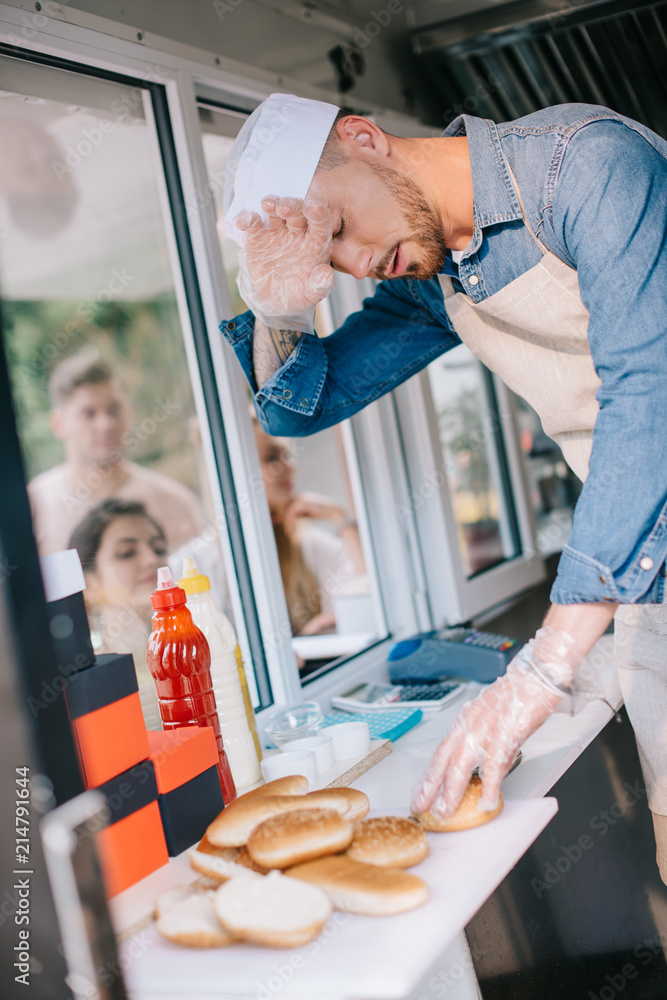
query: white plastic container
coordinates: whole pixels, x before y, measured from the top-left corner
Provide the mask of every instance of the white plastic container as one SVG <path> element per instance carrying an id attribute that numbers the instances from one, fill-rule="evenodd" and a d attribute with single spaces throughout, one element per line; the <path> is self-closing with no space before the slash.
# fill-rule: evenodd
<path id="1" fill-rule="evenodd" d="M 315 753 L 311 750 L 297 750 L 299 751 L 281 752 L 272 754 L 264 758 L 261 763 L 262 774 L 267 782 L 289 775 L 305 775 L 310 785 L 316 781 L 318 771 Z"/>
<path id="2" fill-rule="evenodd" d="M 334 750 L 334 756 L 336 760 L 362 756 L 368 753 L 370 749 L 370 736 L 368 723 L 362 720 L 353 720 L 353 721 L 327 726 L 322 735 L 326 734 L 333 742 Z"/>
<path id="3" fill-rule="evenodd" d="M 224 640 L 231 649 L 232 645 L 235 649 L 238 676 L 242 689 L 247 720 L 254 742 L 258 761 L 262 760 L 262 752 L 257 729 L 255 714 L 250 695 L 240 647 L 233 627 L 227 616 L 220 612 L 220 625 Z"/>
<path id="4" fill-rule="evenodd" d="M 283 744 L 280 748 L 281 752 L 309 750 L 315 754 L 318 774 L 325 772 L 332 768 L 335 761 L 333 740 L 324 734 L 315 736 L 296 739 Z"/>
<path id="5" fill-rule="evenodd" d="M 236 788 L 241 789 L 257 782 L 262 778 L 256 746 L 248 721 L 236 658 L 236 639 L 231 625 L 212 597 L 209 579 L 198 572 L 195 560 L 188 556 L 184 561 L 183 576 L 178 583 L 187 593 L 187 606 L 197 627 L 203 632 L 209 644 L 211 656 L 211 673 L 224 746 Z"/>

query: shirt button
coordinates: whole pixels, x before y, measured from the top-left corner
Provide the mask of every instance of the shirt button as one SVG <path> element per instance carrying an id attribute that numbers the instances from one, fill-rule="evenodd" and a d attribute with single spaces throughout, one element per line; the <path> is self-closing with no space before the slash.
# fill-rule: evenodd
<path id="1" fill-rule="evenodd" d="M 229 322 L 227 325 L 227 330 L 231 332 L 235 330 L 236 326 L 237 325 L 233 322 Z"/>
<path id="2" fill-rule="evenodd" d="M 646 556 L 640 560 L 640 566 L 642 569 L 647 571 L 652 569 L 654 565 L 653 561 L 650 557 Z"/>
<path id="3" fill-rule="evenodd" d="M 477 285 L 479 281 L 479 277 L 477 275 L 473 274 L 468 278 L 469 284 L 474 285 L 472 286 Z"/>
<path id="4" fill-rule="evenodd" d="M 599 579 L 600 583 L 605 584 L 606 582 L 606 578 L 603 574 L 599 575 Z"/>
<path id="5" fill-rule="evenodd" d="M 283 393 L 283 398 L 285 399 L 289 399 L 292 397 L 292 393 L 290 390 L 286 389 Z"/>
<path id="6" fill-rule="evenodd" d="M 300 405 L 306 407 L 304 406 L 308 406 L 309 401 L 307 399 L 303 398 L 300 401 Z"/>

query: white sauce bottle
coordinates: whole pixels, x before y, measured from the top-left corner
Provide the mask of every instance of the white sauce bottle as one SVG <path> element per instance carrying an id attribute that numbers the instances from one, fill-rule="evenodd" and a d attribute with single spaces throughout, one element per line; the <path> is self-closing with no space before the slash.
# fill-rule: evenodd
<path id="1" fill-rule="evenodd" d="M 211 655 L 211 674 L 225 751 L 237 789 L 251 785 L 261 780 L 256 738 L 253 733 L 249 721 L 238 669 L 236 636 L 230 622 L 214 601 L 211 591 L 209 577 L 199 573 L 195 560 L 187 556 L 183 565 L 183 575 L 178 585 L 185 590 L 187 597 L 187 606 L 197 627 L 203 632 L 209 644 Z"/>

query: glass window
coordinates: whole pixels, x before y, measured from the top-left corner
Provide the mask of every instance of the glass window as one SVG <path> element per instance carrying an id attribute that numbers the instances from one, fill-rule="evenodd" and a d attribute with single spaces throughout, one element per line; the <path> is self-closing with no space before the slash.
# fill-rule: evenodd
<path id="1" fill-rule="evenodd" d="M 359 526 L 364 515 L 354 494 L 343 432 L 339 426 L 308 437 L 289 440 L 268 437 L 253 417 L 262 481 L 272 521 L 293 639 L 293 647 L 304 678 L 324 664 L 360 649 L 384 632 L 370 560 Z M 244 122 L 241 114 L 208 106 L 199 108 L 202 140 L 209 177 L 209 193 L 215 203 L 222 254 L 234 313 L 246 310 L 235 284 L 238 270 L 237 245 L 223 234 L 221 209 L 226 164 L 235 136 Z M 332 331 L 329 309 L 318 308 L 315 326 L 319 337 Z M 251 397 L 248 391 L 248 413 L 252 413 Z"/>
<path id="2" fill-rule="evenodd" d="M 526 401 L 517 396 L 517 416 L 519 425 L 521 450 L 536 522 L 536 539 L 538 551 L 545 556 L 561 551 L 571 532 L 574 508 L 582 487 L 581 482 L 566 463 L 561 450 L 554 440 L 546 435 L 538 415 Z"/>
<path id="3" fill-rule="evenodd" d="M 470 578 L 519 554 L 519 544 L 512 510 L 508 502 L 502 469 L 503 447 L 500 433 L 500 420 L 494 400 L 489 398 L 493 383 L 485 378 L 485 370 L 465 346 L 460 345 L 429 365 L 427 369 L 448 485 L 450 491 L 460 552 L 466 577 Z"/>
<path id="4" fill-rule="evenodd" d="M 0 61 L 0 268 L 2 272 L 4 327 L 39 554 L 76 546 L 81 556 L 87 580 L 86 597 L 96 649 L 134 654 L 147 724 L 159 728 L 153 684 L 146 666 L 145 646 L 150 627 L 150 594 L 155 585 L 157 567 L 168 562 L 176 579 L 181 575 L 184 555 L 194 555 L 201 571 L 210 577 L 215 597 L 228 615 L 232 615 L 215 510 L 217 483 L 204 456 L 211 453 L 206 416 L 197 400 L 201 395 L 187 314 L 181 310 L 180 277 L 173 267 L 162 172 L 154 131 L 144 115 L 144 92 L 137 88 L 3 57 Z"/>

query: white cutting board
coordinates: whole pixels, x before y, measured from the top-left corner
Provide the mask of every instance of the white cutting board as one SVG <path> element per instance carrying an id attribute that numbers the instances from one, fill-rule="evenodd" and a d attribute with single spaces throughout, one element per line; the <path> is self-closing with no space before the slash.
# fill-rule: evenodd
<path id="1" fill-rule="evenodd" d="M 317 940 L 299 949 L 270 949 L 241 944 L 222 949 L 196 951 L 168 943 L 157 934 L 154 923 L 121 946 L 121 964 L 124 968 L 128 990 L 133 1000 L 151 1000 L 158 997 L 186 1000 L 272 1000 L 285 997 L 315 998 L 348 997 L 358 1000 L 397 1000 L 408 995 L 441 952 L 461 931 L 557 812 L 558 806 L 554 798 L 507 802 L 503 814 L 487 825 L 462 833 L 428 834 L 431 854 L 419 865 L 409 870 L 426 880 L 432 896 L 422 908 L 399 916 L 373 918 L 334 913 Z M 407 816 L 407 810 L 395 809 L 390 812 Z"/>

